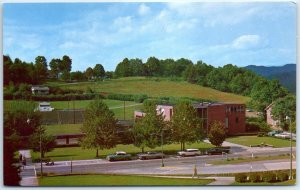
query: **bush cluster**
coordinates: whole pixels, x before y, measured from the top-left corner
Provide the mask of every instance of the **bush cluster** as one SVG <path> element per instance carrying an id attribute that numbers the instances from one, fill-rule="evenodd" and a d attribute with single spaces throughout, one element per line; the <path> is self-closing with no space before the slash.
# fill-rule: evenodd
<path id="1" fill-rule="evenodd" d="M 245 174 L 239 174 L 235 175 L 235 181 L 241 183 L 243 183 L 247 181 L 247 175 Z"/>
<path id="2" fill-rule="evenodd" d="M 275 182 L 281 182 L 286 181 L 290 178 L 289 177 L 288 173 L 281 171 L 277 171 L 279 172 L 253 172 L 249 174 L 241 173 L 235 175 L 235 181 L 240 183 L 251 182 L 255 183 L 264 182 L 272 183 Z M 295 172 L 293 175 L 293 179 L 296 179 Z"/>

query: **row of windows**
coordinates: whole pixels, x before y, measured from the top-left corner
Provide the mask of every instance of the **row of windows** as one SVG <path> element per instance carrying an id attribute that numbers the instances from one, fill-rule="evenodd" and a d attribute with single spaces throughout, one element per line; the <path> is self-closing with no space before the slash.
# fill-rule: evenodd
<path id="1" fill-rule="evenodd" d="M 231 112 L 244 112 L 244 106 L 226 106 L 226 113 Z"/>

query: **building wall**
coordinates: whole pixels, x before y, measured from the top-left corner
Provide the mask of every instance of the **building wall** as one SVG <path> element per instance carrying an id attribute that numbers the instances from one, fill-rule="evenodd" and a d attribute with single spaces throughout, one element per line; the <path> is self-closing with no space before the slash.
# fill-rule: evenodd
<path id="1" fill-rule="evenodd" d="M 246 125 L 245 122 L 246 118 L 245 109 L 245 105 L 241 104 L 226 104 L 225 107 L 226 116 L 224 117 L 228 118 L 228 134 L 233 134 L 244 133 L 246 129 Z"/>
<path id="2" fill-rule="evenodd" d="M 169 105 L 157 105 L 157 113 L 160 114 L 161 112 L 164 118 L 164 121 L 170 121 L 173 114 L 174 108 L 173 110 L 173 106 Z"/>
<path id="3" fill-rule="evenodd" d="M 246 128 L 245 125 L 245 105 L 243 104 L 220 104 L 216 105 L 209 105 L 208 107 L 198 108 L 197 109 L 198 116 L 203 119 L 203 127 L 207 134 L 208 130 L 209 132 L 210 126 L 214 121 L 218 121 L 225 125 L 227 130 L 227 133 L 231 135 L 233 134 L 244 133 Z M 174 110 L 173 106 L 167 105 L 159 105 L 158 104 L 157 109 L 158 114 L 163 112 L 164 120 L 166 121 L 170 121 L 173 115 Z M 142 112 L 135 111 L 134 113 L 136 119 L 139 118 L 143 117 L 145 114 Z"/>
<path id="4" fill-rule="evenodd" d="M 276 127 L 278 123 L 278 121 L 273 119 L 271 112 L 272 110 L 272 106 L 271 106 L 267 109 L 266 110 L 266 118 L 267 124 L 272 125 L 270 126 Z"/>

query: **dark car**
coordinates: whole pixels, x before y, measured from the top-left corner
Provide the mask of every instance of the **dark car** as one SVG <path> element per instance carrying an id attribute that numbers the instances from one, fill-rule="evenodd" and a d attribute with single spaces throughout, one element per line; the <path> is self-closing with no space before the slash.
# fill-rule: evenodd
<path id="1" fill-rule="evenodd" d="M 145 153 L 137 154 L 137 157 L 142 160 L 151 159 L 156 159 L 164 157 L 164 154 L 156 152 L 149 152 Z"/>
<path id="2" fill-rule="evenodd" d="M 108 155 L 106 159 L 109 161 L 118 161 L 127 160 L 131 160 L 131 154 L 127 154 L 126 152 L 122 151 L 118 151 L 114 154 L 112 154 Z"/>
<path id="3" fill-rule="evenodd" d="M 206 153 L 209 155 L 218 154 L 227 153 L 227 155 L 230 151 L 230 149 L 228 148 L 222 148 L 214 147 L 216 148 L 212 148 L 208 149 Z"/>

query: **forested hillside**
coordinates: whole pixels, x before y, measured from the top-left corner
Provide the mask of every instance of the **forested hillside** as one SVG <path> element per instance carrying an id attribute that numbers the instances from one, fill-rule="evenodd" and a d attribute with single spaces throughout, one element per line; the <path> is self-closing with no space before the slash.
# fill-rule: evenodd
<path id="1" fill-rule="evenodd" d="M 245 68 L 254 72 L 269 79 L 275 79 L 279 80 L 280 84 L 287 88 L 291 93 L 296 94 L 296 64 L 287 64 L 283 66 L 270 66 L 272 67 L 260 66 L 250 65 L 245 67 Z"/>

